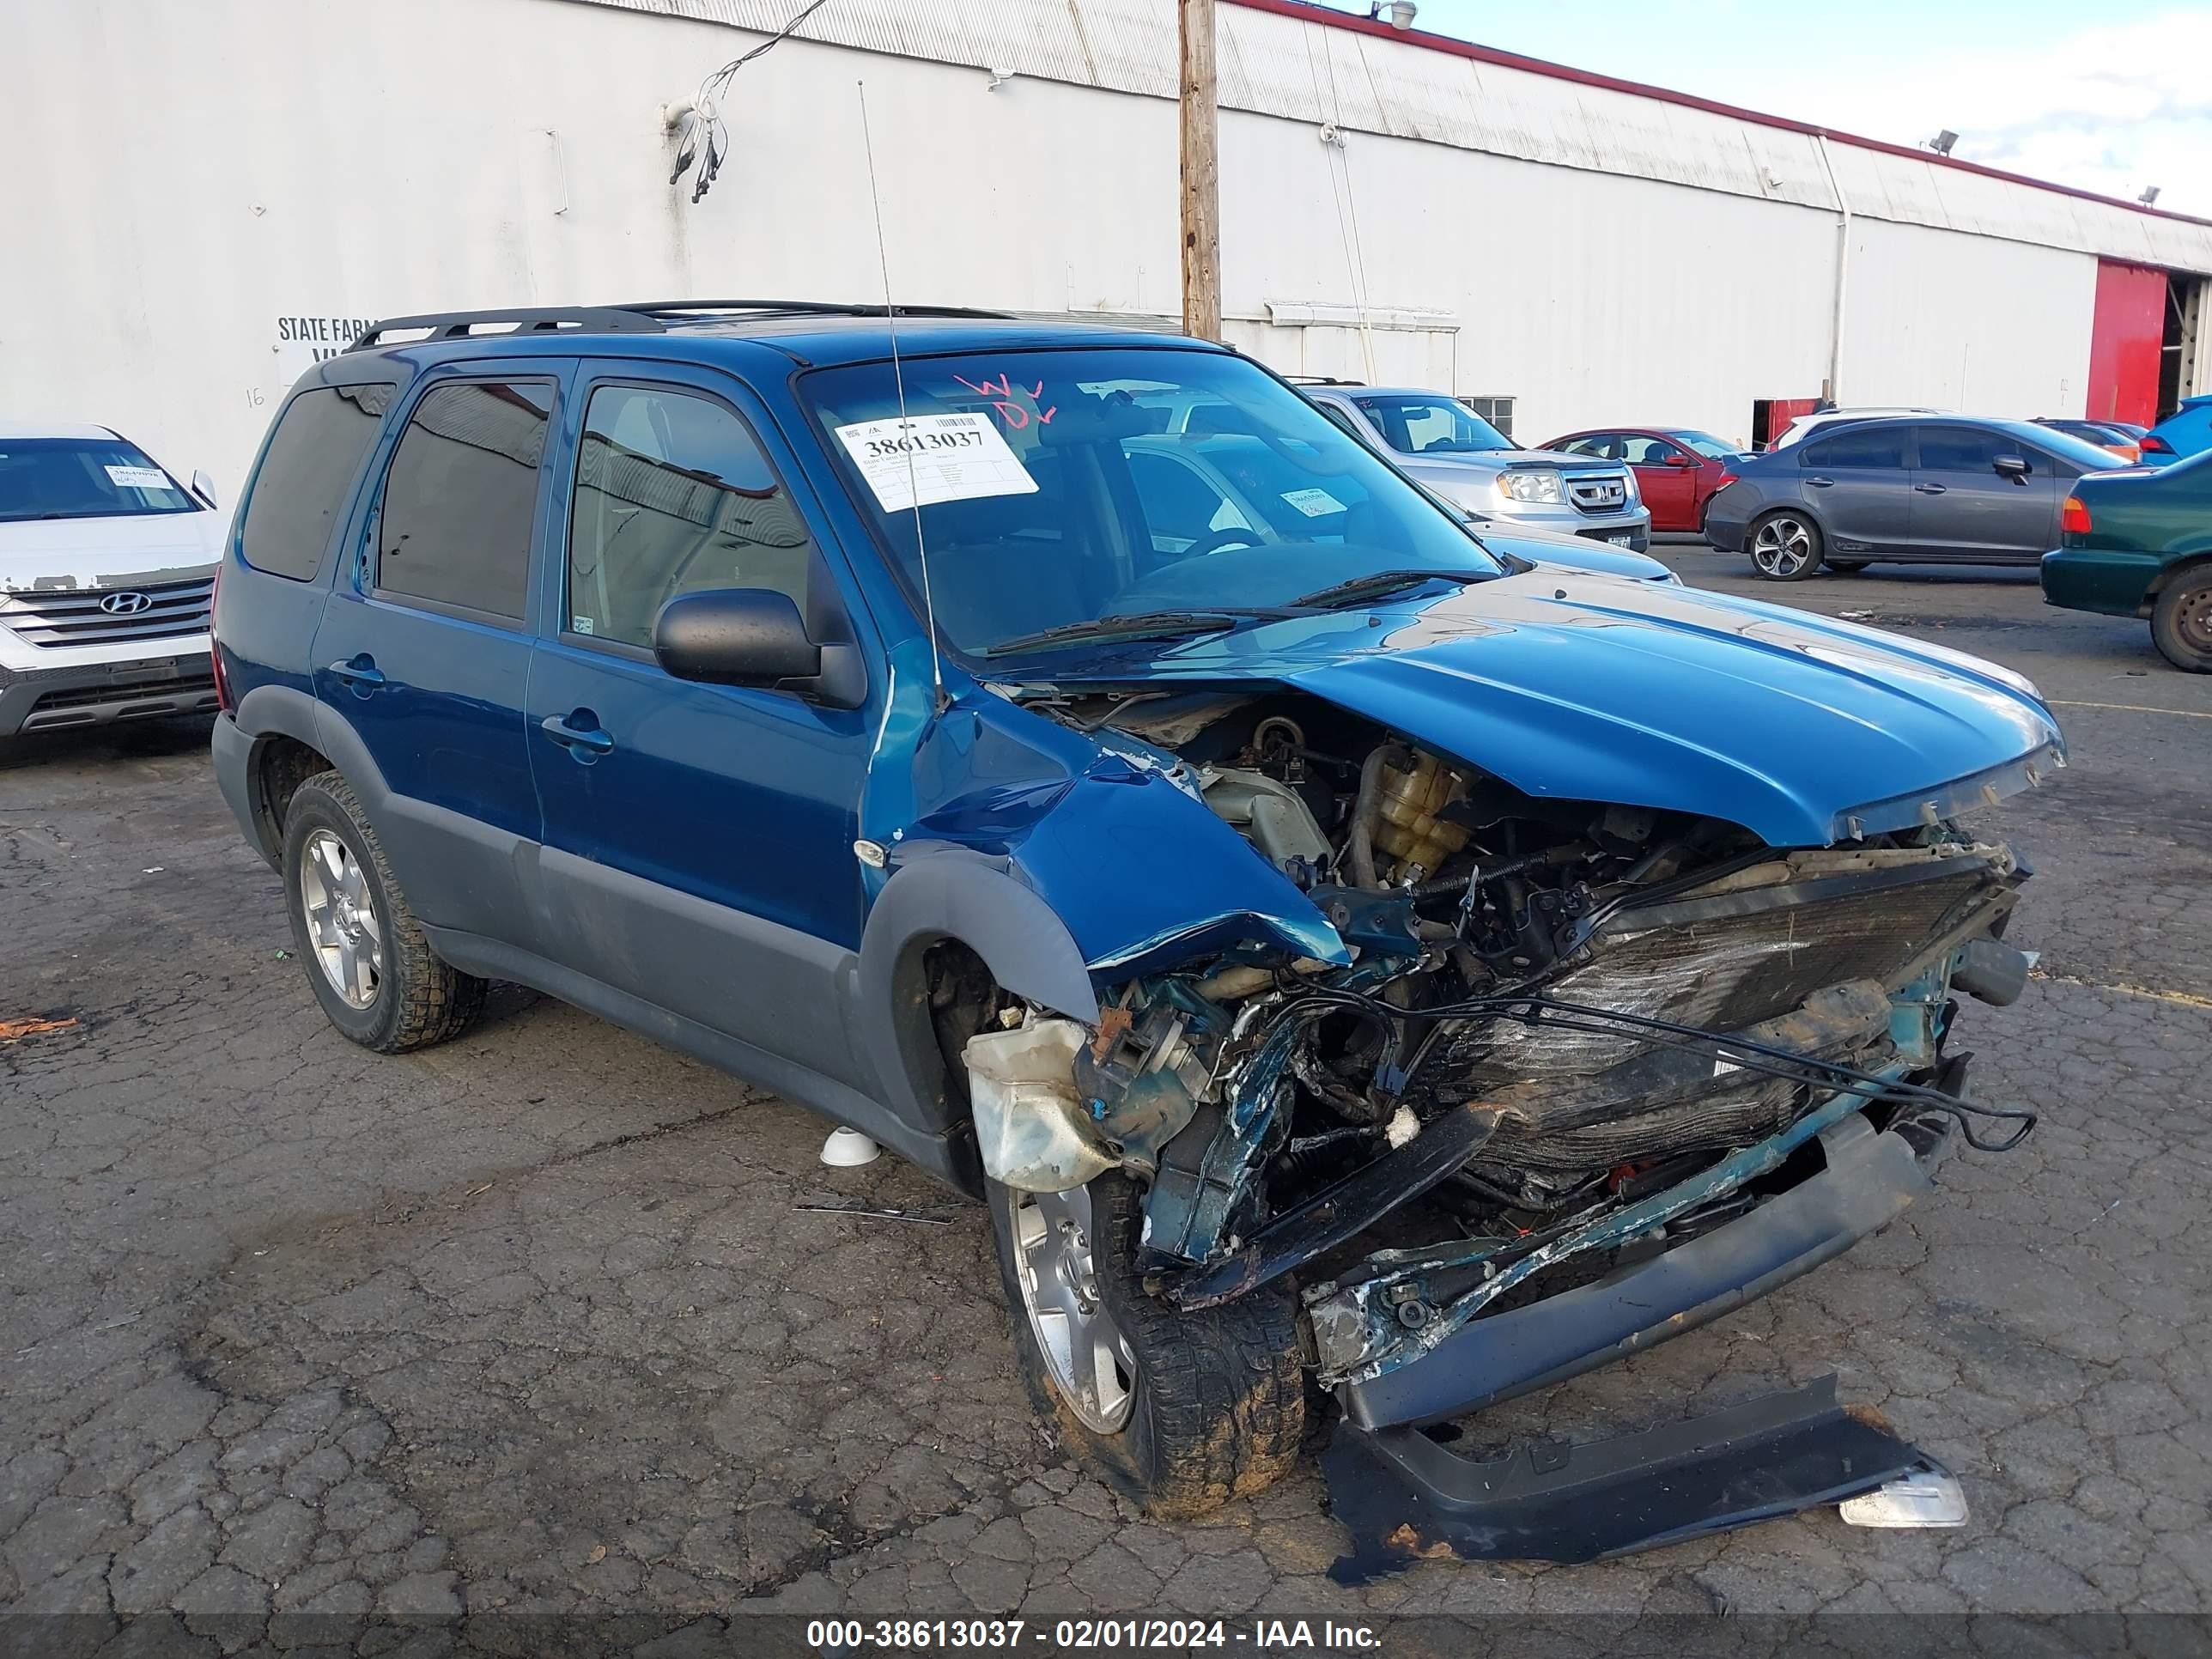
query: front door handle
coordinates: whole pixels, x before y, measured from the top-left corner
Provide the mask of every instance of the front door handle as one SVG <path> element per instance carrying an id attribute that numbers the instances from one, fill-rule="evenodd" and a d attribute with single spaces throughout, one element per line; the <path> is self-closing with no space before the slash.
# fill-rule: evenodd
<path id="1" fill-rule="evenodd" d="M 1813 477 L 1803 480 L 1807 484 L 1813 487 L 1824 488 L 1832 487 L 1833 480 L 1824 477 Z"/>
<path id="2" fill-rule="evenodd" d="M 550 715 L 541 721 L 541 729 L 556 743 L 567 749 L 579 762 L 586 763 L 615 750 L 615 738 L 595 723 L 587 726 L 570 723 L 580 717 L 590 719 L 589 712 L 579 709 L 568 715 Z"/>
<path id="3" fill-rule="evenodd" d="M 1947 487 L 1939 483 L 1918 483 L 1912 487 L 1919 493 L 1933 495 L 1947 494 Z"/>
<path id="4" fill-rule="evenodd" d="M 339 681 L 351 687 L 357 696 L 366 697 L 386 683 L 386 678 L 375 665 L 373 657 L 364 653 L 329 665 L 325 672 Z"/>

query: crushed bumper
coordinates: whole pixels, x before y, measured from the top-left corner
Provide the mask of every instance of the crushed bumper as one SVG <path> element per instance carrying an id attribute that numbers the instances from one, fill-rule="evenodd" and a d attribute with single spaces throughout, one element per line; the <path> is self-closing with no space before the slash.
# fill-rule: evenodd
<path id="1" fill-rule="evenodd" d="M 1437 1556 L 1577 1563 L 1673 1543 L 1847 1499 L 1914 1474 L 1947 1477 L 1948 1470 L 1866 1415 L 1842 1408 L 1831 1376 L 1792 1392 L 1769 1395 L 1704 1418 L 1602 1442 L 1528 1445 L 1491 1462 L 1462 1458 L 1416 1431 L 1397 1428 L 1372 1432 L 1340 1422 L 1322 1462 L 1334 1515 L 1353 1534 L 1353 1549 L 1330 1569 L 1337 1583 L 1358 1583 Z"/>
<path id="2" fill-rule="evenodd" d="M 1899 1133 L 1873 1133 L 1861 1117 L 1838 1127 L 1862 1131 L 1849 1139 L 1832 1130 L 1824 1138 L 1829 1167 L 1737 1219 L 1596 1283 L 1474 1321 L 1415 1361 L 1376 1376 L 1339 1385 L 1346 1422 L 1361 1431 L 1431 1423 L 1467 1413 L 1588 1371 L 1711 1322 L 1828 1261 L 1893 1219 L 1931 1186 L 1920 1151 Z"/>

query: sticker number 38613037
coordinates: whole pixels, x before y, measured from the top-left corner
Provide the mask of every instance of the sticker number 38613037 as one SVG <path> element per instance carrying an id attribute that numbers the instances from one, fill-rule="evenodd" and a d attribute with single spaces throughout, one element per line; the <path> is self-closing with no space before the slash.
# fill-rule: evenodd
<path id="1" fill-rule="evenodd" d="M 921 415 L 842 425 L 835 431 L 885 512 L 896 512 L 945 501 L 1036 492 L 1037 484 L 989 420 L 978 413 Z"/>

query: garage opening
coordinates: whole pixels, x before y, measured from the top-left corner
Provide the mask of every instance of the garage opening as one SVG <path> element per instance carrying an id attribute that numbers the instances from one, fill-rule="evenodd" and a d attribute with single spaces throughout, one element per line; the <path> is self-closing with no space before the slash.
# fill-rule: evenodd
<path id="1" fill-rule="evenodd" d="M 2168 273 L 2157 401 L 2158 419 L 2165 419 L 2185 398 L 2212 392 L 2212 343 L 2207 340 L 2208 307 L 2212 306 L 2212 279 L 2180 271 Z"/>

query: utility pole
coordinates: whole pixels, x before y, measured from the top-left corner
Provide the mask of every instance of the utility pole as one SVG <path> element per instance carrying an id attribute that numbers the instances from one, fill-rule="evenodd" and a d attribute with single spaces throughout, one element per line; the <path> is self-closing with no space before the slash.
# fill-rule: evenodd
<path id="1" fill-rule="evenodd" d="M 1178 0 L 1180 52 L 1181 260 L 1183 326 L 1187 334 L 1218 342 L 1221 335 L 1218 169 L 1218 115 L 1214 0 Z"/>

